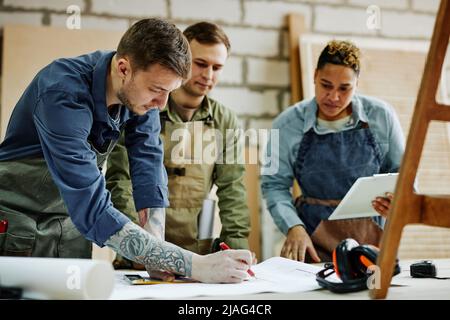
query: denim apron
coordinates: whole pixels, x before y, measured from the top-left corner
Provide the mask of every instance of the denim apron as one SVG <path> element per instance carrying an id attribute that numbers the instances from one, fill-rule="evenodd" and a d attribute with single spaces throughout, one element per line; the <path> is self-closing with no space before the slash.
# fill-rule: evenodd
<path id="1" fill-rule="evenodd" d="M 8 228 L 7 232 L 0 234 L 0 256 L 58 257 L 65 258 L 91 258 L 92 252 L 92 243 L 88 240 L 77 230 L 70 217 L 57 187 L 53 181 L 44 158 L 39 156 L 29 158 L 0 162 L 0 220 L 4 219 L 8 220 Z M 95 148 L 91 141 L 88 141 L 97 157 L 97 165 L 100 171 L 117 140 L 109 140 L 100 148 Z"/>
<path id="2" fill-rule="evenodd" d="M 295 176 L 302 191 L 302 196 L 296 200 L 297 213 L 304 223 L 307 231 L 319 255 L 323 261 L 331 261 L 331 254 L 340 241 L 346 238 L 353 238 L 360 243 L 378 245 L 381 238 L 382 230 L 379 225 L 382 217 L 336 220 L 327 220 L 330 215 L 353 184 L 359 177 L 368 176 L 379 173 L 382 161 L 379 148 L 367 124 L 360 121 L 355 129 L 320 135 L 315 133 L 313 127 L 306 133 L 301 142 L 297 155 L 294 171 Z M 311 258 L 307 255 L 306 260 Z"/>

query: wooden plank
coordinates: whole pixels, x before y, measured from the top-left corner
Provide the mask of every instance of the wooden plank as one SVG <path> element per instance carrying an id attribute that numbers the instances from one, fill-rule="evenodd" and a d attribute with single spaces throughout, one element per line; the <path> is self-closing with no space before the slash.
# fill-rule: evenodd
<path id="1" fill-rule="evenodd" d="M 295 103 L 303 99 L 303 92 L 301 75 L 300 52 L 299 47 L 299 43 L 300 35 L 306 32 L 306 28 L 303 16 L 298 14 L 289 14 L 287 17 L 288 21 L 289 39 L 290 72 L 291 88 L 291 104 Z"/>
<path id="2" fill-rule="evenodd" d="M 434 108 L 432 108 L 432 112 L 430 116 L 431 120 L 445 121 L 450 122 L 450 119 L 449 106 L 448 106 L 441 104 L 436 104 Z"/>
<path id="3" fill-rule="evenodd" d="M 450 228 L 450 216 L 449 212 L 450 204 L 450 196 L 446 195 L 438 196 L 435 195 L 431 196 L 424 196 L 423 200 L 422 213 L 423 211 L 421 222 L 428 225 L 436 226 L 440 226 Z"/>
<path id="4" fill-rule="evenodd" d="M 291 88 L 291 105 L 303 99 L 303 90 L 301 73 L 300 52 L 299 43 L 300 35 L 306 32 L 306 28 L 304 18 L 302 15 L 292 13 L 287 16 L 288 21 L 289 39 L 290 72 Z M 293 198 L 295 199 L 301 195 L 301 191 L 297 181 L 295 179 L 293 187 Z"/>
<path id="5" fill-rule="evenodd" d="M 259 178 L 259 164 L 248 164 L 249 160 L 246 160 L 244 182 L 247 192 L 247 202 L 250 214 L 250 218 L 251 230 L 249 237 L 249 246 L 251 251 L 254 252 L 258 261 L 261 261 L 261 237 L 260 214 L 260 198 L 259 187 L 260 183 Z M 250 159 L 248 156 L 249 152 L 257 152 L 256 147 L 250 147 L 246 149 L 246 159 Z"/>
<path id="6" fill-rule="evenodd" d="M 370 291 L 371 298 L 385 298 L 392 279 L 392 270 L 394 266 L 402 231 L 405 225 L 411 223 L 430 223 L 434 225 L 449 226 L 449 201 L 435 197 L 421 196 L 414 194 L 413 185 L 422 152 L 427 130 L 433 111 L 436 106 L 435 97 L 450 36 L 450 0 L 442 0 L 440 5 L 435 24 L 430 48 L 425 67 L 407 142 L 405 153 L 399 176 L 399 181 L 396 187 L 394 200 L 392 206 L 381 242 L 381 250 L 377 262 L 381 272 L 381 286 Z M 444 110 L 440 108 L 441 117 L 446 118 L 442 114 L 450 113 L 450 109 Z"/>

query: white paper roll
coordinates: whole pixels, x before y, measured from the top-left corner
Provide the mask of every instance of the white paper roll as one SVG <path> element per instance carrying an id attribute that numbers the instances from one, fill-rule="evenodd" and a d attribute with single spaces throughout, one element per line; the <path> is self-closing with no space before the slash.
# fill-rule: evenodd
<path id="1" fill-rule="evenodd" d="M 200 240 L 213 238 L 214 219 L 215 215 L 215 206 L 216 202 L 212 199 L 204 199 L 202 209 L 199 216 L 198 227 L 198 239 Z"/>
<path id="2" fill-rule="evenodd" d="M 41 258 L 15 257 L 0 257 L 0 284 L 3 286 L 10 286 L 24 288 L 24 297 L 38 299 L 106 299 L 111 295 L 114 285 L 114 274 L 112 266 L 108 262 L 86 259 Z"/>

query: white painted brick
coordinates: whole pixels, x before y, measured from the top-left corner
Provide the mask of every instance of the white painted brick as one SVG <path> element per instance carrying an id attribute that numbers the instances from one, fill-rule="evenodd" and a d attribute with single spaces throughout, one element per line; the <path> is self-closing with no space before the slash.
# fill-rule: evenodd
<path id="1" fill-rule="evenodd" d="M 439 8 L 440 0 L 412 0 L 412 6 L 413 10 L 417 10 L 430 12 L 434 13 L 437 12 L 438 8 Z"/>
<path id="2" fill-rule="evenodd" d="M 8 24 L 16 24 L 37 25 L 42 25 L 42 13 L 16 13 L 4 12 L 0 12 L 0 26 L 2 26 Z"/>
<path id="3" fill-rule="evenodd" d="M 272 127 L 273 120 L 271 119 L 250 119 L 249 122 L 248 128 L 246 129 L 257 129 L 255 130 L 262 129 L 271 129 Z"/>
<path id="4" fill-rule="evenodd" d="M 367 27 L 366 23 L 368 16 L 365 9 L 347 8 L 340 8 L 324 6 L 317 6 L 315 9 L 315 16 L 314 31 L 330 33 L 361 34 L 375 34 L 377 30 L 371 30 Z"/>
<path id="5" fill-rule="evenodd" d="M 175 24 L 178 29 L 183 32 L 189 25 L 190 24 L 176 23 L 174 21 L 170 21 Z M 131 19 L 131 21 L 130 26 L 131 26 L 137 22 L 141 20 L 141 18 L 137 19 Z"/>
<path id="6" fill-rule="evenodd" d="M 81 15 L 81 29 L 93 29 L 117 31 L 126 31 L 129 26 L 129 22 L 125 19 L 109 18 Z M 66 27 L 66 21 L 69 15 L 57 14 L 51 14 L 50 18 L 50 22 L 51 26 L 61 26 Z"/>
<path id="7" fill-rule="evenodd" d="M 238 128 L 240 128 L 246 130 L 246 125 L 247 119 L 244 117 L 239 117 L 237 118 L 238 122 Z"/>
<path id="8" fill-rule="evenodd" d="M 98 14 L 107 14 L 119 16 L 134 17 L 167 17 L 167 11 L 166 2 L 163 0 L 129 0 L 125 1 L 121 0 L 92 0 L 92 12 Z"/>
<path id="9" fill-rule="evenodd" d="M 382 14 L 381 21 L 381 34 L 385 36 L 394 37 L 421 38 L 431 38 L 435 20 L 435 17 L 431 15 L 407 13 L 386 12 Z"/>
<path id="10" fill-rule="evenodd" d="M 229 57 L 220 76 L 220 83 L 233 84 L 242 84 L 243 78 L 243 58 L 237 57 Z"/>
<path id="11" fill-rule="evenodd" d="M 211 92 L 211 96 L 219 101 L 231 109 L 239 115 L 251 115 L 255 116 L 264 115 L 269 115 L 274 116 L 278 113 L 277 100 L 277 90 L 267 90 L 263 92 L 252 91 L 246 88 L 232 88 L 218 87 Z"/>
<path id="12" fill-rule="evenodd" d="M 262 59 L 254 58 L 249 58 L 247 61 L 248 70 L 247 75 L 247 80 L 249 84 L 261 85 L 282 86 L 288 86 L 290 82 L 289 75 L 289 63 L 286 61 L 278 61 Z"/>
<path id="13" fill-rule="evenodd" d="M 176 26 L 182 31 L 184 31 L 188 26 L 189 28 L 190 24 L 178 23 L 176 23 Z"/>
<path id="14" fill-rule="evenodd" d="M 244 23 L 254 26 L 274 27 L 279 28 L 287 26 L 287 14 L 292 13 L 298 13 L 304 15 L 306 26 L 310 26 L 312 10 L 310 6 L 305 4 L 289 3 L 278 1 L 262 2 L 264 1 L 244 1 Z"/>
<path id="15" fill-rule="evenodd" d="M 304 3 L 319 4 L 345 4 L 347 0 L 284 0 L 287 2 L 291 2 L 296 3 L 300 2 Z"/>
<path id="16" fill-rule="evenodd" d="M 279 39 L 279 32 L 270 30 L 261 30 L 246 28 L 229 27 L 224 29 L 230 40 L 233 52 L 235 54 L 251 55 L 263 57 L 273 57 L 279 55 L 279 47 L 278 43 Z"/>
<path id="17" fill-rule="evenodd" d="M 170 4 L 171 16 L 176 19 L 190 19 L 214 21 L 229 23 L 239 23 L 241 20 L 241 6 L 239 0 L 188 0 L 190 1 L 182 0 L 171 0 Z"/>
<path id="18" fill-rule="evenodd" d="M 380 7 L 380 9 L 388 8 L 401 9 L 407 9 L 408 7 L 408 1 L 406 0 L 393 0 L 395 1 L 389 0 L 349 0 L 348 4 L 363 6 L 367 7 L 371 5 L 375 5 Z"/>
<path id="19" fill-rule="evenodd" d="M 56 1 L 56 0 L 51 1 L 47 0 L 4 0 L 4 5 L 11 7 L 27 9 L 46 9 L 51 10 L 66 11 L 70 5 L 77 5 L 82 12 L 85 8 L 85 2 L 82 0 L 60 0 Z"/>
<path id="20" fill-rule="evenodd" d="M 346 0 L 320 0 L 319 2 L 321 3 L 336 4 L 344 4 Z M 309 0 L 309 2 L 315 3 L 318 1 L 316 0 Z"/>

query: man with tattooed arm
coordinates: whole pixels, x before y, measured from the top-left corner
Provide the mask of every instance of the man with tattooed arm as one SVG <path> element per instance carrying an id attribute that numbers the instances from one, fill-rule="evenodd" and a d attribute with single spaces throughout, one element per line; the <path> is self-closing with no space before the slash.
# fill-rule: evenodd
<path id="1" fill-rule="evenodd" d="M 169 93 L 180 86 L 183 80 L 189 77 L 191 57 L 188 41 L 174 25 L 160 19 L 145 19 L 135 23 L 123 36 L 116 51 L 98 51 L 73 58 L 56 59 L 37 74 L 16 104 L 8 126 L 5 139 L 0 145 L 0 220 L 8 221 L 9 226 L 6 238 L 0 244 L 0 254 L 38 257 L 91 258 L 92 241 L 101 246 L 107 245 L 124 257 L 144 265 L 151 275 L 164 278 L 182 275 L 204 282 L 239 282 L 246 278 L 253 258 L 248 250 L 229 250 L 201 256 L 164 241 L 162 229 L 156 224 L 164 225 L 165 209 L 168 205 L 167 190 L 167 175 L 163 165 L 163 151 L 160 136 L 159 110 L 166 105 Z M 113 206 L 101 171 L 107 156 L 113 148 L 122 131 L 125 131 L 125 143 L 128 154 L 135 206 L 141 217 L 147 217 L 146 231 L 132 222 Z"/>

